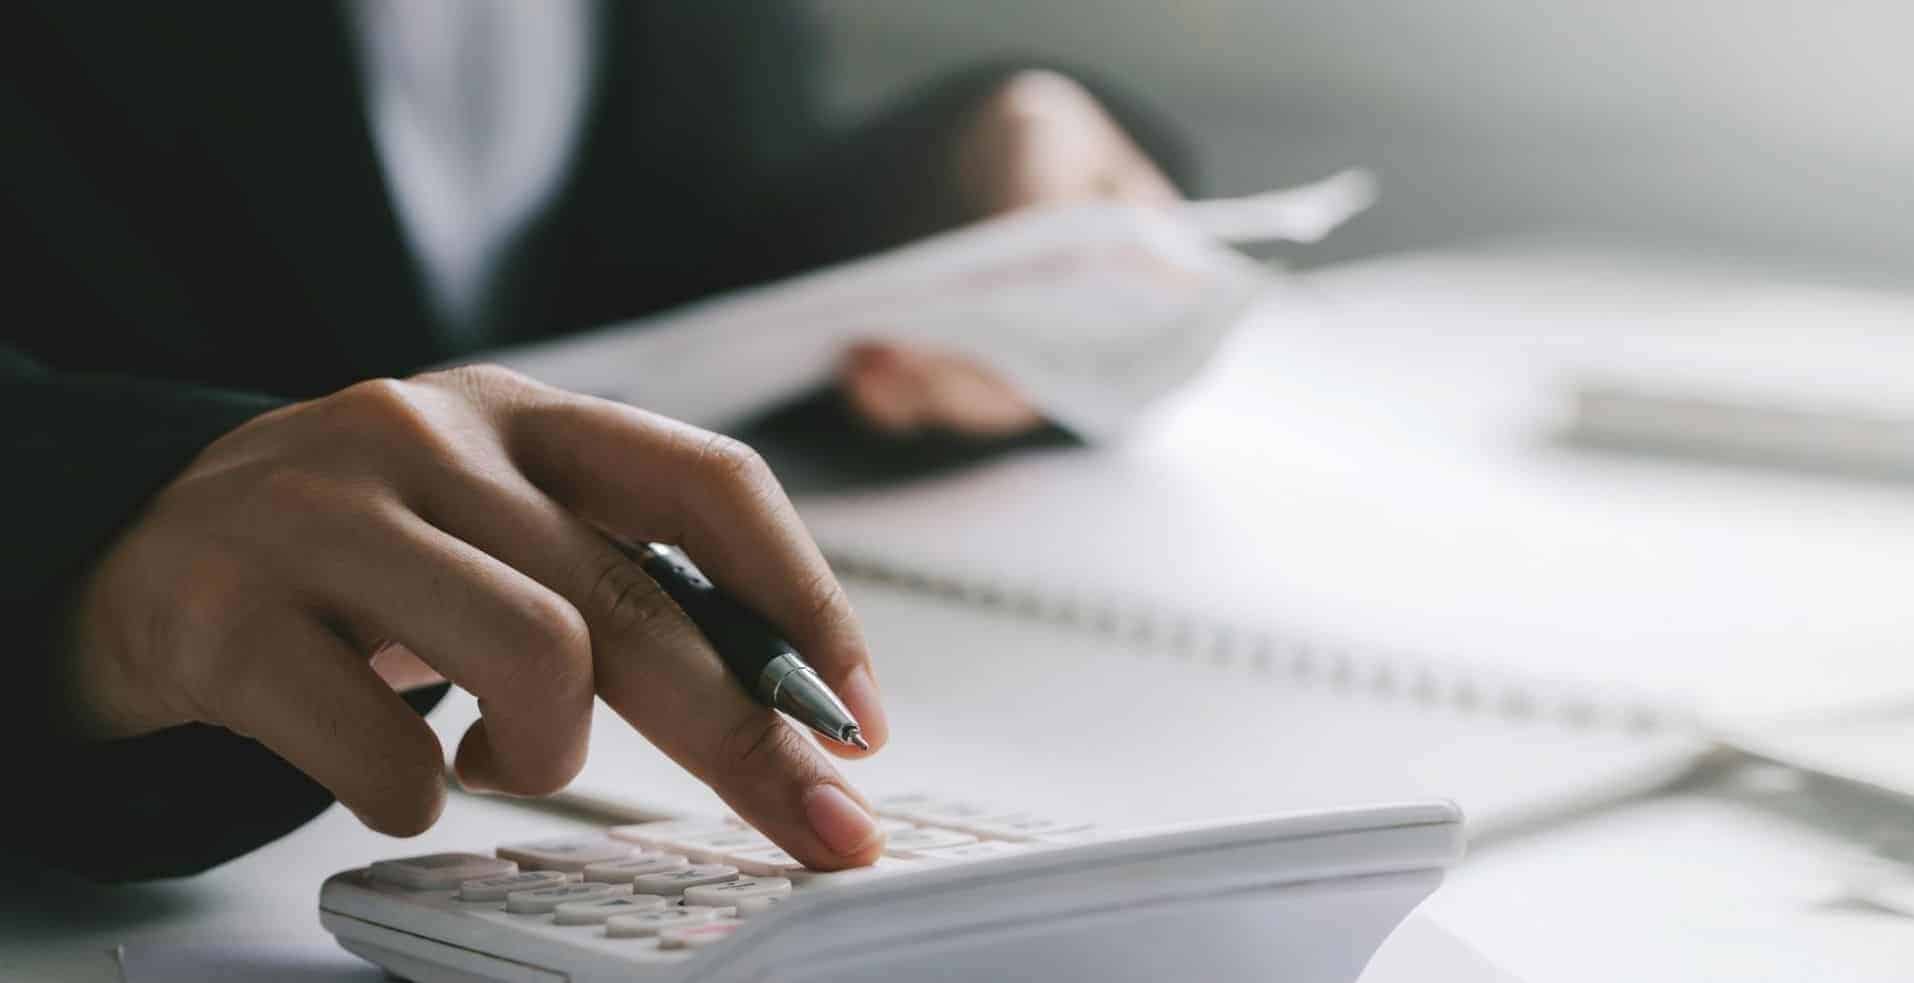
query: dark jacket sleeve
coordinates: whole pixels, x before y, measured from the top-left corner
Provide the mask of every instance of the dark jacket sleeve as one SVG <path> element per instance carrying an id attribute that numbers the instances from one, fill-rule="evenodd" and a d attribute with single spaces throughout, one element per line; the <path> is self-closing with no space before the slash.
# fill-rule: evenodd
<path id="1" fill-rule="evenodd" d="M 0 500 L 6 550 L 0 550 L 5 622 L 13 639 L 7 687 L 0 687 L 0 746 L 15 804 L 0 811 L 0 841 L 25 859 L 109 881 L 191 873 L 256 848 L 313 817 L 331 801 L 324 790 L 256 743 L 215 727 L 194 724 L 126 740 L 94 741 L 77 734 L 63 683 L 63 636 L 74 588 L 93 563 L 149 498 L 216 437 L 277 404 L 267 397 L 122 378 L 51 373 L 15 351 L 0 347 L 0 459 L 7 462 Z M 443 690 L 413 696 L 423 711 Z"/>

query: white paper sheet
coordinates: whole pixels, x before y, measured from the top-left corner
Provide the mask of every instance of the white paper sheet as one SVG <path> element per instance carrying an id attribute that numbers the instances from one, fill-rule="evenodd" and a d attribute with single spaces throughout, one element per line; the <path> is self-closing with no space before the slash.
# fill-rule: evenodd
<path id="1" fill-rule="evenodd" d="M 565 340 L 485 356 L 557 385 L 619 399 L 702 426 L 722 427 L 829 382 L 847 346 L 857 341 L 890 341 L 969 356 L 1000 371 L 1054 420 L 1091 440 L 1114 437 L 1205 365 L 1227 333 L 1282 283 L 1273 270 L 1228 248 L 1205 228 L 1212 226 L 1234 238 L 1320 237 L 1373 200 L 1373 179 L 1360 172 L 1346 172 L 1314 185 L 1246 198 L 1163 208 L 1097 203 L 1013 213 L 858 261 Z"/>

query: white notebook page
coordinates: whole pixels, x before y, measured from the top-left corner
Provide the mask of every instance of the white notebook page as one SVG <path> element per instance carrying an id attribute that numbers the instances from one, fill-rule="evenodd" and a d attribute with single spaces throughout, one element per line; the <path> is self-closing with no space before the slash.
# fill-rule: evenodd
<path id="1" fill-rule="evenodd" d="M 1369 665 L 1379 660 L 1445 667 L 1486 689 L 1554 686 L 1681 716 L 1752 718 L 1914 685 L 1905 596 L 1907 558 L 1914 555 L 1914 497 L 1901 490 L 1629 462 L 1551 445 L 1548 402 L 1560 350 L 1626 322 L 1645 333 L 1679 323 L 1695 286 L 1658 308 L 1655 281 L 1612 272 L 1592 286 L 1585 268 L 1440 256 L 1318 278 L 1322 301 L 1315 316 L 1269 318 L 1227 350 L 1215 372 L 1125 445 L 1020 455 L 909 486 L 800 500 L 800 508 L 818 541 L 849 565 L 892 570 L 1043 605 L 1108 601 L 1161 630 L 1192 614 L 1195 632 L 1224 624 L 1310 642 Z"/>
<path id="2" fill-rule="evenodd" d="M 1421 703 L 1406 692 L 1383 698 L 1368 690 L 1304 687 L 1277 673 L 1257 673 L 1110 644 L 1077 631 L 985 613 L 890 587 L 854 583 L 850 592 L 867 630 L 892 730 L 891 744 L 870 760 L 840 764 L 848 777 L 871 796 L 920 791 L 1090 820 L 1122 828 L 1424 798 L 1449 798 L 1463 807 L 1472 836 L 1660 783 L 1686 767 L 1700 746 L 1688 738 L 1640 736 L 1541 721 L 1518 724 L 1488 714 L 1460 715 Z M 600 705 L 587 766 L 567 791 L 617 808 L 708 815 L 725 807 L 713 794 Z M 431 720 L 449 748 L 477 712 L 470 696 L 456 690 Z"/>

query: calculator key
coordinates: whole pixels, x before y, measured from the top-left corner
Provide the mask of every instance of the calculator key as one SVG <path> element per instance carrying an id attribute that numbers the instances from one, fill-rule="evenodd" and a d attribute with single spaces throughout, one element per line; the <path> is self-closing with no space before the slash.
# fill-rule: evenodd
<path id="1" fill-rule="evenodd" d="M 803 869 L 787 872 L 784 876 L 801 886 L 816 887 L 859 882 L 924 869 L 924 864 L 887 855 L 879 857 L 872 865 L 833 871 L 814 871 Z"/>
<path id="2" fill-rule="evenodd" d="M 1093 827 L 1091 823 L 1078 821 L 1058 820 L 1026 815 L 1007 818 L 981 823 L 971 828 L 972 832 L 987 839 L 1028 840 L 1089 832 Z"/>
<path id="3" fill-rule="evenodd" d="M 934 806 L 939 801 L 928 795 L 914 793 L 888 796 L 876 800 L 872 808 L 880 815 L 900 815 L 904 813 Z"/>
<path id="4" fill-rule="evenodd" d="M 515 861 L 523 868 L 537 870 L 559 870 L 576 873 L 581 872 L 589 864 L 627 858 L 634 852 L 629 845 L 615 842 L 596 836 L 581 836 L 499 846 L 495 851 L 499 858 Z"/>
<path id="5" fill-rule="evenodd" d="M 889 834 L 884 853 L 897 857 L 912 858 L 919 852 L 975 843 L 978 838 L 970 834 L 947 829 L 919 828 Z"/>
<path id="6" fill-rule="evenodd" d="M 1012 814 L 1013 810 L 991 805 L 932 799 L 924 796 L 910 796 L 903 799 L 900 804 L 887 807 L 883 802 L 878 805 L 879 814 L 916 824 L 965 829 L 971 822 Z"/>
<path id="7" fill-rule="evenodd" d="M 741 877 L 731 881 L 689 887 L 684 890 L 684 900 L 687 905 L 727 906 L 734 905 L 748 898 L 789 895 L 793 886 L 788 879 L 780 877 Z"/>
<path id="8" fill-rule="evenodd" d="M 958 802 L 949 802 L 915 812 L 922 822 L 933 825 L 958 826 L 1006 814 L 1012 811 L 996 805 Z"/>
<path id="9" fill-rule="evenodd" d="M 757 831 L 749 829 L 729 829 L 720 831 L 688 836 L 675 836 L 670 839 L 671 848 L 707 862 L 720 862 L 719 858 L 730 853 L 755 851 L 776 848 L 775 843 Z"/>
<path id="10" fill-rule="evenodd" d="M 439 853 L 400 859 L 375 862 L 368 868 L 373 879 L 414 890 L 440 890 L 456 888 L 465 881 L 514 873 L 519 868 L 513 861 L 469 853 Z"/>
<path id="11" fill-rule="evenodd" d="M 753 897 L 740 900 L 737 906 L 737 916 L 741 918 L 749 918 L 758 916 L 788 901 L 789 895 L 782 895 Z"/>
<path id="12" fill-rule="evenodd" d="M 655 936 L 665 930 L 700 925 L 716 920 L 719 916 L 714 910 L 707 908 L 668 907 L 632 914 L 611 916 L 605 921 L 607 935 L 616 938 L 629 938 Z"/>
<path id="13" fill-rule="evenodd" d="M 561 903 L 601 900 L 631 893 L 631 889 L 626 886 L 574 882 L 553 886 L 512 892 L 506 896 L 505 911 L 517 914 L 550 914 Z"/>
<path id="14" fill-rule="evenodd" d="M 755 876 L 786 876 L 794 872 L 802 872 L 808 869 L 801 863 L 782 849 L 774 848 L 738 853 L 731 853 L 715 859 L 720 862 L 736 867 L 743 873 Z"/>
<path id="15" fill-rule="evenodd" d="M 991 859 L 1001 856 L 1028 853 L 1028 847 L 1015 843 L 1000 841 L 978 841 L 941 848 L 917 851 L 912 854 L 913 858 L 922 861 L 943 863 L 964 862 Z"/>
<path id="16" fill-rule="evenodd" d="M 512 892 L 559 886 L 569 882 L 568 875 L 560 871 L 527 871 L 514 874 L 465 881 L 460 887 L 458 899 L 467 902 L 501 902 Z"/>
<path id="17" fill-rule="evenodd" d="M 623 859 L 588 864 L 583 870 L 583 880 L 590 882 L 629 884 L 639 875 L 684 868 L 690 864 L 687 858 L 676 854 L 647 852 Z"/>
<path id="18" fill-rule="evenodd" d="M 648 895 L 624 895 L 588 901 L 575 901 L 559 903 L 553 910 L 555 924 L 561 925 L 576 925 L 603 924 L 610 916 L 630 914 L 663 909 L 667 906 L 667 899 Z"/>
<path id="19" fill-rule="evenodd" d="M 652 850 L 677 852 L 672 844 L 689 837 L 706 836 L 737 831 L 741 826 L 724 820 L 671 820 L 620 826 L 609 829 L 607 834 L 615 839 L 638 844 Z"/>
<path id="20" fill-rule="evenodd" d="M 667 929 L 659 933 L 660 949 L 687 949 L 698 948 L 719 942 L 729 937 L 742 923 L 732 919 L 720 919 L 701 925 Z"/>
<path id="21" fill-rule="evenodd" d="M 689 887 L 732 880 L 738 876 L 739 870 L 734 866 L 719 864 L 697 864 L 679 869 L 638 876 L 633 880 L 633 890 L 637 893 L 670 896 L 678 895 Z"/>

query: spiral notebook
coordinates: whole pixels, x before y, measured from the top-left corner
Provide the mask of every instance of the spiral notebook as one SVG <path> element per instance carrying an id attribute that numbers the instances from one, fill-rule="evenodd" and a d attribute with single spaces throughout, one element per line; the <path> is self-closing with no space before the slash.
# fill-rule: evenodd
<path id="1" fill-rule="evenodd" d="M 1118 444 L 1023 452 L 904 485 L 797 495 L 798 509 L 843 576 L 868 632 L 894 727 L 891 747 L 847 769 L 869 789 L 994 787 L 1031 806 L 1161 821 L 1434 794 L 1459 800 L 1477 831 L 1652 784 L 1691 762 L 1721 721 L 1914 691 L 1905 653 L 1904 558 L 1914 553 L 1914 503 L 1901 493 L 1624 464 L 1550 444 L 1542 405 L 1558 375 L 1534 355 L 1540 333 L 1611 330 L 1608 309 L 1591 300 L 1587 267 L 1463 255 L 1410 257 L 1311 277 L 1297 298 L 1233 335 L 1207 372 Z M 660 803 L 688 812 L 714 807 L 710 794 L 605 711 L 575 796 L 611 814 Z M 434 718 L 449 743 L 478 712 L 457 693 Z M 1603 279 L 1639 319 L 1644 279 Z"/>

